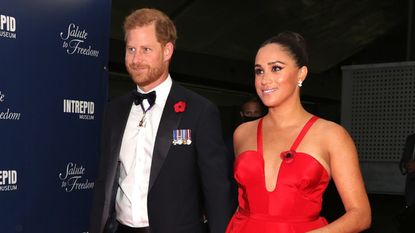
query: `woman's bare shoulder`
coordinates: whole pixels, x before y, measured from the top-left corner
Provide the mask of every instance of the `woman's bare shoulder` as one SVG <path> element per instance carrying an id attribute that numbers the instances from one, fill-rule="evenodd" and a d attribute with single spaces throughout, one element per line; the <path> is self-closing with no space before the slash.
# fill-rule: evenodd
<path id="1" fill-rule="evenodd" d="M 314 124 L 316 125 L 312 127 L 315 128 L 316 133 L 317 133 L 328 138 L 330 138 L 337 135 L 338 136 L 348 136 L 348 133 L 346 129 L 341 125 L 332 121 L 321 118 L 319 118 L 319 120 Z"/>
<path id="2" fill-rule="evenodd" d="M 254 120 L 256 121 L 252 121 L 244 123 L 238 126 L 234 132 L 233 139 L 234 146 L 235 150 L 235 154 L 239 154 L 240 150 L 241 151 L 252 149 L 251 147 L 256 148 L 256 137 L 259 120 Z"/>
<path id="3" fill-rule="evenodd" d="M 234 139 L 235 137 L 240 138 L 245 138 L 249 136 L 250 137 L 256 137 L 258 126 L 260 119 L 256 119 L 258 120 L 249 121 L 242 124 L 237 127 L 234 132 Z"/>
<path id="4" fill-rule="evenodd" d="M 338 150 L 346 147 L 351 149 L 355 146 L 352 138 L 346 128 L 339 124 L 332 121 L 327 120 L 323 119 L 319 119 L 315 124 L 313 132 L 313 138 L 319 139 L 320 145 L 325 145 L 330 151 L 333 150 L 339 151 Z"/>

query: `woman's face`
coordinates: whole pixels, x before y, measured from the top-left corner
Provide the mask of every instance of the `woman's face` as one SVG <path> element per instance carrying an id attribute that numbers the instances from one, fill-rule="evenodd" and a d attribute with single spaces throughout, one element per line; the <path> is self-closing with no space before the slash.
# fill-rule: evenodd
<path id="1" fill-rule="evenodd" d="M 303 81 L 307 72 L 307 68 L 304 66 L 300 68 L 297 65 L 291 54 L 280 45 L 273 43 L 274 44 L 269 44 L 259 49 L 256 56 L 255 63 L 255 86 L 258 95 L 267 107 L 272 107 L 279 106 L 290 101 L 299 99 L 299 92 L 298 81 Z"/>

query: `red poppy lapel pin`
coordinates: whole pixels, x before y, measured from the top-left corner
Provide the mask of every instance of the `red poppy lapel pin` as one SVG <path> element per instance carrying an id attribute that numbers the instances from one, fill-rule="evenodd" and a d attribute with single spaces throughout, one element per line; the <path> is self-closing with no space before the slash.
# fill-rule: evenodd
<path id="1" fill-rule="evenodd" d="M 291 163 L 294 159 L 294 157 L 296 153 L 296 151 L 290 150 L 288 151 L 284 151 L 280 153 L 280 158 L 287 163 Z"/>
<path id="2" fill-rule="evenodd" d="M 177 102 L 174 106 L 174 111 L 177 113 L 181 113 L 185 111 L 186 107 L 186 102 L 182 101 Z"/>

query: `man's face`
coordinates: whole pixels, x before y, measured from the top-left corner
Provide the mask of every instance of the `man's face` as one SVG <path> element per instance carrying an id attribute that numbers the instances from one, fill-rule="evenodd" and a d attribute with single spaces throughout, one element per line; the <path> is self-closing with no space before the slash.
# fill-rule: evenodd
<path id="1" fill-rule="evenodd" d="M 259 117 L 262 115 L 262 111 L 261 106 L 254 102 L 248 102 L 243 105 L 243 111 L 241 111 L 241 116 L 244 117 L 251 117 L 256 118 L 254 117 Z"/>
<path id="2" fill-rule="evenodd" d="M 167 78 L 168 72 L 168 63 L 171 57 L 173 47 L 171 43 L 168 43 L 164 46 L 157 41 L 154 23 L 149 25 L 141 27 L 137 27 L 127 32 L 126 37 L 126 41 L 125 64 L 128 72 L 135 83 L 144 91 L 150 90 L 157 86 Z"/>

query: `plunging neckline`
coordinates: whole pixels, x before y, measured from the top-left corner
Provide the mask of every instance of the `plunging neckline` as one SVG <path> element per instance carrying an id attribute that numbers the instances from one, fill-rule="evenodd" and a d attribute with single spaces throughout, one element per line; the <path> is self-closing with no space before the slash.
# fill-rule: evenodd
<path id="1" fill-rule="evenodd" d="M 262 172 L 265 191 L 269 193 L 273 193 L 277 189 L 280 175 L 282 169 L 285 164 L 284 159 L 286 158 L 281 158 L 280 154 L 279 162 L 276 179 L 274 183 L 275 185 L 272 190 L 268 190 L 267 185 L 267 181 L 265 171 L 265 160 L 263 150 L 262 129 L 262 125 L 263 117 L 259 121 L 257 131 L 257 154 L 260 156 L 262 164 Z M 310 128 L 314 123 L 314 122 L 318 120 L 318 117 L 313 115 L 305 124 L 288 151 L 295 154 L 291 156 L 298 155 L 306 155 L 312 158 L 322 167 L 327 174 L 327 170 L 323 167 L 321 163 L 312 156 L 306 153 L 296 152 L 296 150 L 302 140 Z M 283 151 L 282 153 L 287 151 Z"/>
<path id="2" fill-rule="evenodd" d="M 288 153 L 281 153 L 273 143 L 264 145 L 274 146 L 266 154 L 270 160 L 264 160 L 262 139 L 269 136 L 262 137 L 262 130 L 263 123 L 260 119 L 253 127 L 257 127 L 257 143 L 255 147 L 255 131 L 250 133 L 250 139 L 243 140 L 242 145 L 248 142 L 252 149 L 240 152 L 234 163 L 234 177 L 238 185 L 238 199 L 239 207 L 227 228 L 226 233 L 234 232 L 238 233 L 267 232 L 286 232 L 297 233 L 308 232 L 328 224 L 326 220 L 319 216 L 322 207 L 323 195 L 329 182 L 328 170 L 322 164 L 326 161 L 321 157 L 314 157 L 307 153 L 294 151 L 298 148 L 303 149 L 299 145 L 307 130 L 305 125 L 301 130 L 301 126 L 295 131 L 290 131 L 294 134 L 290 140 L 295 140 Z M 268 166 L 271 176 L 265 178 L 265 165 Z M 267 180 L 273 189 L 267 190 L 266 184 Z M 304 149 L 312 149 L 306 141 Z M 272 156 L 280 156 L 282 161 L 278 164 L 278 158 Z M 285 146 L 291 146 L 289 141 Z M 312 137 L 315 133 L 308 135 Z"/>

